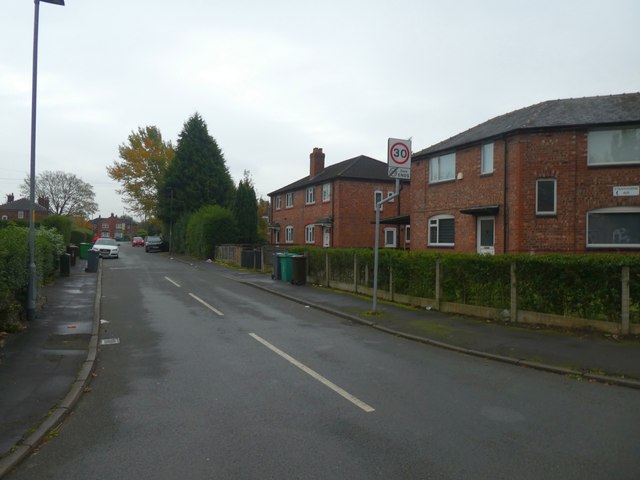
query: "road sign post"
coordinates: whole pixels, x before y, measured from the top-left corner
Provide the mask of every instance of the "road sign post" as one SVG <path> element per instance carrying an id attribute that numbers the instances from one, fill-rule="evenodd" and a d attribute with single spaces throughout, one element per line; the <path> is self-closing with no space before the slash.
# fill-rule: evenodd
<path id="1" fill-rule="evenodd" d="M 394 194 L 382 199 L 375 204 L 376 212 L 374 246 L 374 263 L 373 296 L 372 312 L 376 312 L 377 306 L 378 265 L 379 261 L 379 243 L 380 209 L 382 204 L 392 200 L 400 195 L 400 179 L 410 180 L 411 152 L 411 140 L 395 139 L 389 138 L 387 147 L 388 159 L 388 176 L 396 179 L 396 188 Z"/>

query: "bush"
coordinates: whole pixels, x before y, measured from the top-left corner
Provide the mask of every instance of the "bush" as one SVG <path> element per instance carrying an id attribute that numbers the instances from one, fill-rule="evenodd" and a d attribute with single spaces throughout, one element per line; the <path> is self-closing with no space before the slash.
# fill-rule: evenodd
<path id="1" fill-rule="evenodd" d="M 41 220 L 40 225 L 42 226 L 55 229 L 62 236 L 64 244 L 67 245 L 71 242 L 72 221 L 69 217 L 61 215 L 51 215 Z"/>
<path id="2" fill-rule="evenodd" d="M 233 243 L 237 236 L 236 222 L 231 211 L 217 205 L 210 205 L 201 208 L 190 216 L 187 226 L 186 233 L 186 250 L 188 254 L 201 258 L 215 258 L 215 246 L 226 243 Z"/>

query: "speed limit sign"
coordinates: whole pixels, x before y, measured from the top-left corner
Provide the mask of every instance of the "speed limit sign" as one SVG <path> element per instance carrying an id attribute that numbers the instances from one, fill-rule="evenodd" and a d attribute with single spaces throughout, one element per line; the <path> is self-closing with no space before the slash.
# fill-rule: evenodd
<path id="1" fill-rule="evenodd" d="M 388 138 L 388 173 L 390 177 L 395 178 L 408 179 L 410 178 L 411 156 L 411 140 Z"/>

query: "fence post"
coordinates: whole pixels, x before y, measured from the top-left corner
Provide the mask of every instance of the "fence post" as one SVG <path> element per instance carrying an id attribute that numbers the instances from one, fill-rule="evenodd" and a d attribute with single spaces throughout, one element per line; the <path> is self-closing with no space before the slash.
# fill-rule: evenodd
<path id="1" fill-rule="evenodd" d="M 518 318 L 517 303 L 517 287 L 516 266 L 516 262 L 511 262 L 510 269 L 510 320 L 513 322 L 517 322 Z"/>
<path id="2" fill-rule="evenodd" d="M 328 253 L 325 253 L 325 269 L 326 281 L 325 283 L 328 288 L 330 286 L 329 282 L 330 276 L 329 268 L 330 268 L 329 256 Z"/>
<path id="3" fill-rule="evenodd" d="M 622 269 L 621 279 L 622 283 L 621 294 L 621 334 L 628 335 L 630 330 L 630 267 L 625 265 Z"/>
<path id="4" fill-rule="evenodd" d="M 440 311 L 441 307 L 441 299 L 442 293 L 441 282 L 442 268 L 440 259 L 437 259 L 435 269 L 436 267 L 435 278 L 435 306 L 436 310 Z"/>
<path id="5" fill-rule="evenodd" d="M 354 293 L 357 293 L 358 291 L 358 269 L 357 260 L 357 256 L 354 252 Z"/>

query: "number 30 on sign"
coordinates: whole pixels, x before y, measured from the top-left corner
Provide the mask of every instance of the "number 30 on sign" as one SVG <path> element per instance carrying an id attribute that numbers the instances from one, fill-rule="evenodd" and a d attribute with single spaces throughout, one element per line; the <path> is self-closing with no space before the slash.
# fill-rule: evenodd
<path id="1" fill-rule="evenodd" d="M 411 156 L 411 140 L 388 138 L 388 158 L 389 176 L 397 178 L 402 178 L 406 179 L 410 178 Z"/>

